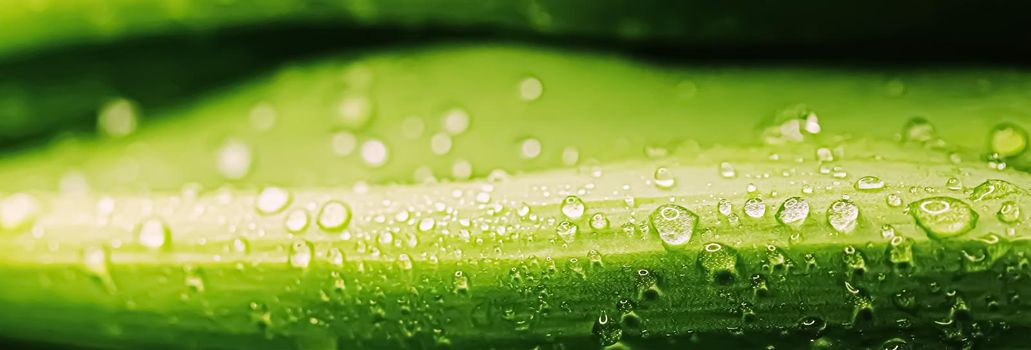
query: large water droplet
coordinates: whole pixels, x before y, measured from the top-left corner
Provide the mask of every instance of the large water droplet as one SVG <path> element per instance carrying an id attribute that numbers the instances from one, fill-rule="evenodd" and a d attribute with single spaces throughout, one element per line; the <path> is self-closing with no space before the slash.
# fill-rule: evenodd
<path id="1" fill-rule="evenodd" d="M 702 270 L 706 277 L 711 281 L 720 284 L 728 284 L 732 282 L 737 278 L 738 272 L 737 270 L 738 256 L 735 250 L 729 247 L 719 243 L 709 243 L 704 245 L 702 250 L 698 256 L 697 264 Z"/>
<path id="2" fill-rule="evenodd" d="M 650 222 L 653 229 L 659 236 L 663 243 L 669 246 L 680 246 L 689 242 L 693 234 L 698 221 L 698 216 L 693 212 L 681 206 L 674 204 L 663 204 L 655 209 L 650 216 Z"/>
<path id="3" fill-rule="evenodd" d="M 322 230 L 330 232 L 337 232 L 347 227 L 352 215 L 350 207 L 344 203 L 336 200 L 332 200 L 325 203 L 320 209 L 317 216 L 317 224 Z"/>
<path id="4" fill-rule="evenodd" d="M 589 221 L 590 226 L 595 232 L 604 230 L 608 228 L 610 224 L 608 218 L 604 214 L 599 212 L 592 215 Z"/>
<path id="5" fill-rule="evenodd" d="M 859 208 L 853 201 L 846 199 L 841 199 L 832 203 L 828 208 L 826 214 L 828 222 L 835 231 L 842 233 L 850 233 L 856 228 L 860 212 Z"/>
<path id="6" fill-rule="evenodd" d="M 925 231 L 930 238 L 941 239 L 959 236 L 968 232 L 976 226 L 978 215 L 966 202 L 950 197 L 930 197 L 911 203 L 908 209 L 918 225 Z"/>
<path id="7" fill-rule="evenodd" d="M 151 249 L 157 249 L 169 246 L 171 242 L 171 230 L 164 221 L 156 218 L 151 218 L 140 223 L 137 228 L 137 239 L 140 244 Z"/>
<path id="8" fill-rule="evenodd" d="M 568 196 L 564 198 L 564 199 L 560 207 L 562 214 L 567 218 L 571 220 L 576 220 L 580 219 L 583 215 L 585 211 L 585 205 L 581 198 L 574 196 Z"/>
<path id="9" fill-rule="evenodd" d="M 776 214 L 777 221 L 786 226 L 797 228 L 803 225 L 809 214 L 810 208 L 808 203 L 806 200 L 799 197 L 792 197 L 787 199 L 782 203 Z"/>
<path id="10" fill-rule="evenodd" d="M 291 200 L 292 197 L 289 191 L 280 187 L 270 186 L 262 189 L 256 200 L 256 207 L 259 213 L 266 215 L 277 213 L 285 208 Z"/>

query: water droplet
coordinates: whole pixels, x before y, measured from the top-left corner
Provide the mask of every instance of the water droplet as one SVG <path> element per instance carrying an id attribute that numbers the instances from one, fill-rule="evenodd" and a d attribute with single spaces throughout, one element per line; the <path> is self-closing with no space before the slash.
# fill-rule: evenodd
<path id="1" fill-rule="evenodd" d="M 719 172 L 721 177 L 726 178 L 732 178 L 736 177 L 736 172 L 734 167 L 731 163 L 727 162 L 721 162 L 719 166 Z"/>
<path id="2" fill-rule="evenodd" d="M 998 199 L 1006 197 L 1013 194 L 1020 193 L 1021 189 L 1017 186 L 1007 181 L 995 179 L 989 179 L 974 188 L 969 198 L 974 201 Z"/>
<path id="3" fill-rule="evenodd" d="M 579 160 L 579 150 L 575 147 L 570 146 L 563 149 L 561 157 L 562 159 L 562 163 L 567 166 L 571 166 L 576 164 Z"/>
<path id="4" fill-rule="evenodd" d="M 913 142 L 926 143 L 932 141 L 935 137 L 935 128 L 929 121 L 921 117 L 915 117 L 910 119 L 904 124 L 901 136 L 903 142 Z"/>
<path id="5" fill-rule="evenodd" d="M 583 215 L 585 211 L 585 205 L 583 201 L 579 197 L 575 196 L 566 196 L 563 201 L 560 208 L 563 215 L 567 218 L 571 220 L 579 220 Z"/>
<path id="6" fill-rule="evenodd" d="M 857 180 L 855 184 L 855 189 L 861 191 L 871 192 L 875 192 L 880 190 L 884 188 L 884 183 L 879 177 L 873 176 L 864 176 Z"/>
<path id="7" fill-rule="evenodd" d="M 728 200 L 724 199 L 720 199 L 717 205 L 717 210 L 720 215 L 727 217 L 731 215 L 733 210 L 732 203 Z"/>
<path id="8" fill-rule="evenodd" d="M 340 157 L 351 155 L 357 147 L 357 138 L 353 133 L 341 131 L 333 134 L 331 140 L 331 147 L 333 152 Z"/>
<path id="9" fill-rule="evenodd" d="M 709 243 L 704 245 L 702 250 L 698 256 L 697 264 L 709 280 L 719 284 L 727 285 L 735 280 L 738 273 L 737 268 L 738 257 L 736 252 L 731 248 L 719 243 Z"/>
<path id="10" fill-rule="evenodd" d="M 946 189 L 953 191 L 961 191 L 963 188 L 962 182 L 957 178 L 955 177 L 952 177 L 948 178 L 945 185 Z"/>
<path id="11" fill-rule="evenodd" d="M 809 214 L 810 208 L 808 203 L 806 200 L 799 197 L 792 197 L 787 199 L 782 203 L 776 214 L 777 221 L 786 226 L 797 228 L 803 225 Z"/>
<path id="12" fill-rule="evenodd" d="M 1015 224 L 1021 222 L 1021 208 L 1016 202 L 1012 201 L 1007 201 L 1002 203 L 997 213 L 998 220 L 1004 223 L 1009 224 Z"/>
<path id="13" fill-rule="evenodd" d="M 799 142 L 804 141 L 807 135 L 819 133 L 822 129 L 819 124 L 817 114 L 806 106 L 802 104 L 798 104 L 780 110 L 776 112 L 773 118 L 763 130 L 762 135 L 765 142 L 769 144 L 783 144 L 791 142 Z"/>
<path id="14" fill-rule="evenodd" d="M 246 144 L 240 141 L 233 139 L 227 139 L 216 153 L 217 165 L 218 172 L 224 177 L 231 180 L 237 180 L 242 178 L 250 172 L 252 160 L 252 155 L 250 147 Z"/>
<path id="15" fill-rule="evenodd" d="M 85 270 L 100 282 L 105 291 L 109 293 L 114 293 L 117 288 L 109 272 L 110 260 L 110 253 L 108 248 L 100 246 L 88 246 L 82 250 L 82 257 Z"/>
<path id="16" fill-rule="evenodd" d="M 589 221 L 589 224 L 592 229 L 597 232 L 598 231 L 604 230 L 608 228 L 610 224 L 608 218 L 604 214 L 599 212 L 592 215 Z"/>
<path id="17" fill-rule="evenodd" d="M 847 199 L 841 199 L 832 203 L 828 208 L 826 213 L 827 219 L 832 228 L 838 232 L 843 233 L 851 233 L 856 227 L 860 213 L 859 207 L 853 202 Z"/>
<path id="18" fill-rule="evenodd" d="M 818 161 L 825 162 L 830 162 L 834 160 L 834 156 L 831 150 L 825 147 L 821 147 L 816 150 L 816 157 Z"/>
<path id="19" fill-rule="evenodd" d="M 668 168 L 664 167 L 658 167 L 655 171 L 653 175 L 654 180 L 654 184 L 659 188 L 663 189 L 667 189 L 672 188 L 675 184 L 675 178 L 672 173 Z"/>
<path id="20" fill-rule="evenodd" d="M 942 239 L 960 236 L 972 230 L 976 225 L 978 215 L 966 202 L 950 197 L 929 197 L 910 204 L 909 210 L 916 222 L 927 234 L 931 238 Z"/>
<path id="21" fill-rule="evenodd" d="M 369 98 L 363 95 L 350 95 L 343 98 L 339 103 L 337 107 L 337 119 L 340 125 L 349 129 L 360 129 L 367 125 L 372 118 L 373 108 L 372 103 Z"/>
<path id="22" fill-rule="evenodd" d="M 886 196 L 886 204 L 891 207 L 899 207 L 903 204 L 902 199 L 900 195 L 896 193 L 891 193 Z"/>
<path id="23" fill-rule="evenodd" d="M 534 101 L 540 98 L 542 94 L 543 90 L 543 86 L 540 80 L 534 77 L 527 77 L 520 82 L 519 87 L 519 93 L 521 98 L 525 101 Z"/>
<path id="24" fill-rule="evenodd" d="M 456 271 L 453 276 L 453 281 L 452 279 L 453 287 L 453 292 L 460 295 L 466 295 L 469 293 L 470 285 L 470 281 L 468 276 L 462 271 Z"/>
<path id="25" fill-rule="evenodd" d="M 24 193 L 17 193 L 9 196 L 0 203 L 0 226 L 5 230 L 13 230 L 25 228 L 29 226 L 35 221 L 39 211 L 39 204 L 34 196 Z"/>
<path id="26" fill-rule="evenodd" d="M 578 226 L 576 224 L 569 221 L 564 220 L 556 226 L 556 232 L 561 239 L 567 243 L 570 243 L 574 241 L 578 230 Z"/>
<path id="27" fill-rule="evenodd" d="M 251 126 L 257 131 L 266 131 L 274 127 L 278 117 L 278 113 L 272 105 L 266 102 L 256 104 L 250 111 L 249 116 Z"/>
<path id="28" fill-rule="evenodd" d="M 133 102 L 126 99 L 117 99 L 104 104 L 100 109 L 97 122 L 98 128 L 103 134 L 112 137 L 118 138 L 127 136 L 133 133 L 137 127 L 137 107 Z"/>
<path id="29" fill-rule="evenodd" d="M 1018 125 L 1011 123 L 1002 123 L 993 128 L 990 135 L 990 146 L 991 152 L 997 154 L 1003 158 L 1013 157 L 1024 153 L 1027 148 L 1029 136 L 1027 131 Z"/>
<path id="30" fill-rule="evenodd" d="M 452 143 L 451 136 L 444 132 L 440 132 L 433 135 L 430 140 L 430 148 L 431 152 L 437 155 L 444 155 L 450 152 L 452 147 Z"/>
<path id="31" fill-rule="evenodd" d="M 881 226 L 881 234 L 883 238 L 888 239 L 895 237 L 895 227 L 889 224 L 885 224 Z"/>
<path id="32" fill-rule="evenodd" d="M 276 213 L 284 209 L 288 205 L 292 198 L 290 192 L 280 187 L 273 186 L 263 187 L 256 200 L 256 207 L 258 212 L 264 215 L 268 215 Z"/>
<path id="33" fill-rule="evenodd" d="M 434 229 L 436 225 L 435 219 L 431 218 L 423 218 L 418 222 L 417 229 L 420 232 L 428 232 Z"/>
<path id="34" fill-rule="evenodd" d="M 381 140 L 372 139 L 363 143 L 361 147 L 361 157 L 366 164 L 372 167 L 379 167 L 386 163 L 389 155 L 387 146 Z"/>
<path id="35" fill-rule="evenodd" d="M 352 215 L 351 208 L 344 203 L 336 200 L 332 200 L 325 203 L 320 209 L 317 216 L 317 225 L 323 230 L 329 232 L 336 232 L 344 229 L 350 221 Z"/>
<path id="36" fill-rule="evenodd" d="M 307 210 L 303 209 L 294 209 L 287 214 L 284 222 L 284 226 L 287 231 L 294 234 L 301 233 L 307 229 L 310 220 Z"/>
<path id="37" fill-rule="evenodd" d="M 140 244 L 151 249 L 157 249 L 167 247 L 171 241 L 171 231 L 165 222 L 156 218 L 151 218 L 140 223 L 137 228 L 137 239 Z"/>
<path id="38" fill-rule="evenodd" d="M 521 141 L 520 152 L 521 156 L 526 159 L 531 159 L 536 158 L 540 155 L 542 148 L 541 142 L 539 140 L 532 138 L 528 138 Z"/>
<path id="39" fill-rule="evenodd" d="M 650 222 L 653 229 L 659 236 L 665 245 L 670 246 L 680 246 L 689 242 L 693 234 L 698 221 L 698 216 L 693 212 L 681 206 L 674 204 L 663 204 L 655 209 L 650 216 Z"/>
<path id="40" fill-rule="evenodd" d="M 443 129 L 448 133 L 452 135 L 459 135 L 465 132 L 468 128 L 470 124 L 470 118 L 468 112 L 461 108 L 452 108 L 444 113 L 443 120 Z"/>
<path id="41" fill-rule="evenodd" d="M 763 217 L 766 211 L 766 206 L 762 199 L 758 198 L 751 198 L 746 200 L 743 206 L 743 210 L 745 214 L 749 217 L 757 219 Z"/>
<path id="42" fill-rule="evenodd" d="M 456 159 L 452 166 L 452 176 L 456 179 L 461 180 L 465 180 L 469 179 L 472 175 L 472 165 L 469 161 L 462 159 Z"/>
<path id="43" fill-rule="evenodd" d="M 592 332 L 595 336 L 602 347 L 606 349 L 611 346 L 616 345 L 621 339 L 623 331 L 619 324 L 609 317 L 605 311 L 602 311 L 592 327 Z"/>
<path id="44" fill-rule="evenodd" d="M 905 340 L 901 338 L 893 338 L 888 340 L 881 344 L 880 349 L 883 350 L 911 350 L 912 346 Z"/>
<path id="45" fill-rule="evenodd" d="M 306 269 L 310 266 L 313 256 L 313 245 L 309 242 L 301 240 L 297 240 L 290 245 L 288 254 L 289 265 L 295 268 Z"/>
<path id="46" fill-rule="evenodd" d="M 907 269 L 913 266 L 913 254 L 912 249 L 913 241 L 903 236 L 893 236 L 890 241 L 888 258 L 890 262 L 897 268 L 902 269 Z"/>

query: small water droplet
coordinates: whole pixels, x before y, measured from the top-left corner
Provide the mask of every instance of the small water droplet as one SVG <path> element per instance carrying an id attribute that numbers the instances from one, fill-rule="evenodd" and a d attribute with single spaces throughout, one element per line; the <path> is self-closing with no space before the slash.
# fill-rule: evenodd
<path id="1" fill-rule="evenodd" d="M 843 233 L 851 233 L 856 227 L 860 213 L 859 207 L 853 202 L 847 199 L 841 199 L 832 203 L 828 208 L 826 213 L 827 219 L 832 228 L 838 232 Z"/>
<path id="2" fill-rule="evenodd" d="M 534 101 L 540 98 L 543 91 L 543 87 L 542 83 L 538 78 L 534 77 L 527 77 L 522 80 L 519 84 L 519 93 L 522 100 L 527 101 Z"/>
<path id="3" fill-rule="evenodd" d="M 287 231 L 294 234 L 301 233 L 309 226 L 310 217 L 306 209 L 294 209 L 287 214 L 284 222 L 284 226 Z"/>
<path id="4" fill-rule="evenodd" d="M 574 196 L 566 196 L 563 201 L 560 208 L 563 215 L 567 218 L 571 220 L 579 220 L 583 215 L 585 211 L 585 205 L 581 198 Z"/>
<path id="5" fill-rule="evenodd" d="M 331 140 L 331 147 L 334 154 L 342 157 L 352 154 L 357 147 L 357 138 L 354 134 L 344 131 L 333 133 Z"/>
<path id="6" fill-rule="evenodd" d="M 258 212 L 264 215 L 268 215 L 276 213 L 284 209 L 288 205 L 292 198 L 291 193 L 284 188 L 273 186 L 267 186 L 261 190 L 256 200 L 256 207 Z"/>
<path id="7" fill-rule="evenodd" d="M 1016 202 L 1012 201 L 1007 201 L 1002 203 L 997 213 L 997 218 L 1002 222 L 1008 224 L 1015 224 L 1021 222 L 1022 212 L 1020 206 Z"/>
<path id="8" fill-rule="evenodd" d="M 803 225 L 809 214 L 810 208 L 808 203 L 806 200 L 799 197 L 792 197 L 787 199 L 782 203 L 777 212 L 776 215 L 777 220 L 782 224 L 790 227 L 797 228 Z"/>
<path id="9" fill-rule="evenodd" d="M 735 250 L 722 244 L 713 242 L 704 245 L 702 250 L 698 256 L 697 264 L 709 280 L 718 284 L 726 285 L 732 282 L 737 278 L 738 272 L 737 270 L 738 256 Z"/>
<path id="10" fill-rule="evenodd" d="M 672 188 L 675 184 L 675 178 L 672 173 L 668 168 L 664 167 L 658 167 L 655 171 L 653 175 L 654 183 L 658 188 L 663 189 L 668 189 Z"/>
<path id="11" fill-rule="evenodd" d="M 719 172 L 721 177 L 726 178 L 732 178 L 736 177 L 736 172 L 734 167 L 732 163 L 726 162 L 721 162 L 719 165 Z"/>
<path id="12" fill-rule="evenodd" d="M 218 172 L 224 177 L 231 180 L 237 180 L 242 178 L 250 172 L 252 160 L 251 148 L 246 144 L 238 140 L 232 139 L 227 139 L 216 153 L 217 167 Z"/>
<path id="13" fill-rule="evenodd" d="M 766 211 L 766 206 L 762 199 L 755 197 L 757 198 L 750 198 L 746 200 L 743 206 L 743 210 L 745 214 L 749 217 L 756 219 L 760 218 L 764 216 Z"/>
<path id="14" fill-rule="evenodd" d="M 698 216 L 693 212 L 681 206 L 674 204 L 663 204 L 655 209 L 650 216 L 650 222 L 652 227 L 666 246 L 680 246 L 689 242 L 693 234 L 698 221 Z"/>
<path id="15" fill-rule="evenodd" d="M 576 224 L 569 221 L 564 220 L 556 226 L 556 232 L 561 239 L 567 243 L 571 243 L 575 240 L 578 229 L 578 227 Z"/>
<path id="16" fill-rule="evenodd" d="M 110 253 L 107 247 L 99 246 L 88 246 L 82 250 L 82 257 L 85 270 L 100 282 L 105 291 L 112 294 L 118 290 L 109 272 L 110 260 Z"/>
<path id="17" fill-rule="evenodd" d="M 885 184 L 879 177 L 873 176 L 864 176 L 856 181 L 855 185 L 855 189 L 860 191 L 871 192 L 875 192 L 880 190 L 884 188 Z"/>
<path id="18" fill-rule="evenodd" d="M 361 157 L 366 164 L 372 167 L 378 167 L 384 165 L 387 161 L 389 157 L 389 152 L 387 147 L 381 140 L 372 139 L 363 143 L 361 147 Z"/>
<path id="19" fill-rule="evenodd" d="M 541 154 L 542 146 L 540 141 L 534 138 L 528 138 L 521 141 L 520 152 L 521 156 L 525 159 L 530 159 L 537 158 Z"/>
<path id="20" fill-rule="evenodd" d="M 567 166 L 572 166 L 576 164 L 579 160 L 579 150 L 575 147 L 570 146 L 563 149 L 562 154 L 562 163 Z"/>
<path id="21" fill-rule="evenodd" d="M 900 207 L 903 203 L 902 199 L 900 195 L 896 193 L 891 193 L 886 196 L 886 204 L 891 207 Z"/>
<path id="22" fill-rule="evenodd" d="M 453 292 L 460 295 L 466 295 L 469 293 L 470 285 L 470 281 L 468 276 L 462 271 L 456 271 L 453 276 L 452 282 L 453 284 Z"/>
<path id="23" fill-rule="evenodd" d="M 470 124 L 470 118 L 468 112 L 461 108 L 452 108 L 444 113 L 443 120 L 443 129 L 448 133 L 452 135 L 458 135 L 464 133 L 468 128 Z"/>
<path id="24" fill-rule="evenodd" d="M 885 224 L 881 226 L 881 234 L 883 238 L 887 239 L 891 239 L 896 236 L 895 235 L 895 227 L 889 224 Z"/>
<path id="25" fill-rule="evenodd" d="M 36 219 L 40 210 L 38 201 L 34 196 L 24 193 L 15 193 L 4 199 L 0 204 L 0 226 L 5 230 L 15 230 L 29 227 Z"/>
<path id="26" fill-rule="evenodd" d="M 978 215 L 966 202 L 950 197 L 929 197 L 910 204 L 909 210 L 916 222 L 927 234 L 930 238 L 941 239 L 960 236 L 972 230 L 976 225 Z"/>
<path id="27" fill-rule="evenodd" d="M 125 99 L 117 99 L 108 102 L 102 106 L 98 114 L 97 127 L 106 136 L 118 138 L 127 136 L 131 134 L 136 130 L 138 121 L 137 120 L 138 108 L 132 101 Z"/>
<path id="28" fill-rule="evenodd" d="M 171 242 L 171 230 L 165 222 L 156 218 L 151 218 L 140 223 L 137 228 L 137 239 L 140 244 L 151 249 L 158 249 L 168 247 Z"/>
<path id="29" fill-rule="evenodd" d="M 604 214 L 599 212 L 592 215 L 589 221 L 589 224 L 592 229 L 597 232 L 598 231 L 604 230 L 608 228 L 610 224 L 608 218 Z"/>
<path id="30" fill-rule="evenodd" d="M 962 182 L 957 178 L 955 177 L 952 177 L 948 178 L 945 185 L 946 189 L 953 191 L 961 191 L 963 188 Z"/>
<path id="31" fill-rule="evenodd" d="M 372 118 L 373 110 L 373 105 L 369 98 L 363 95 L 349 95 L 341 99 L 337 107 L 337 120 L 341 126 L 350 129 L 359 129 L 365 127 Z"/>
<path id="32" fill-rule="evenodd" d="M 428 232 L 434 229 L 436 225 L 436 219 L 427 217 L 422 219 L 418 222 L 417 229 L 420 232 Z"/>
<path id="33" fill-rule="evenodd" d="M 290 244 L 288 256 L 289 265 L 295 268 L 306 269 L 310 266 L 313 256 L 313 245 L 309 242 L 301 240 L 297 240 Z"/>
<path id="34" fill-rule="evenodd" d="M 335 232 L 345 229 L 352 217 L 351 208 L 344 203 L 336 200 L 332 200 L 325 203 L 320 209 L 317 216 L 317 225 L 323 230 L 329 232 Z"/>

